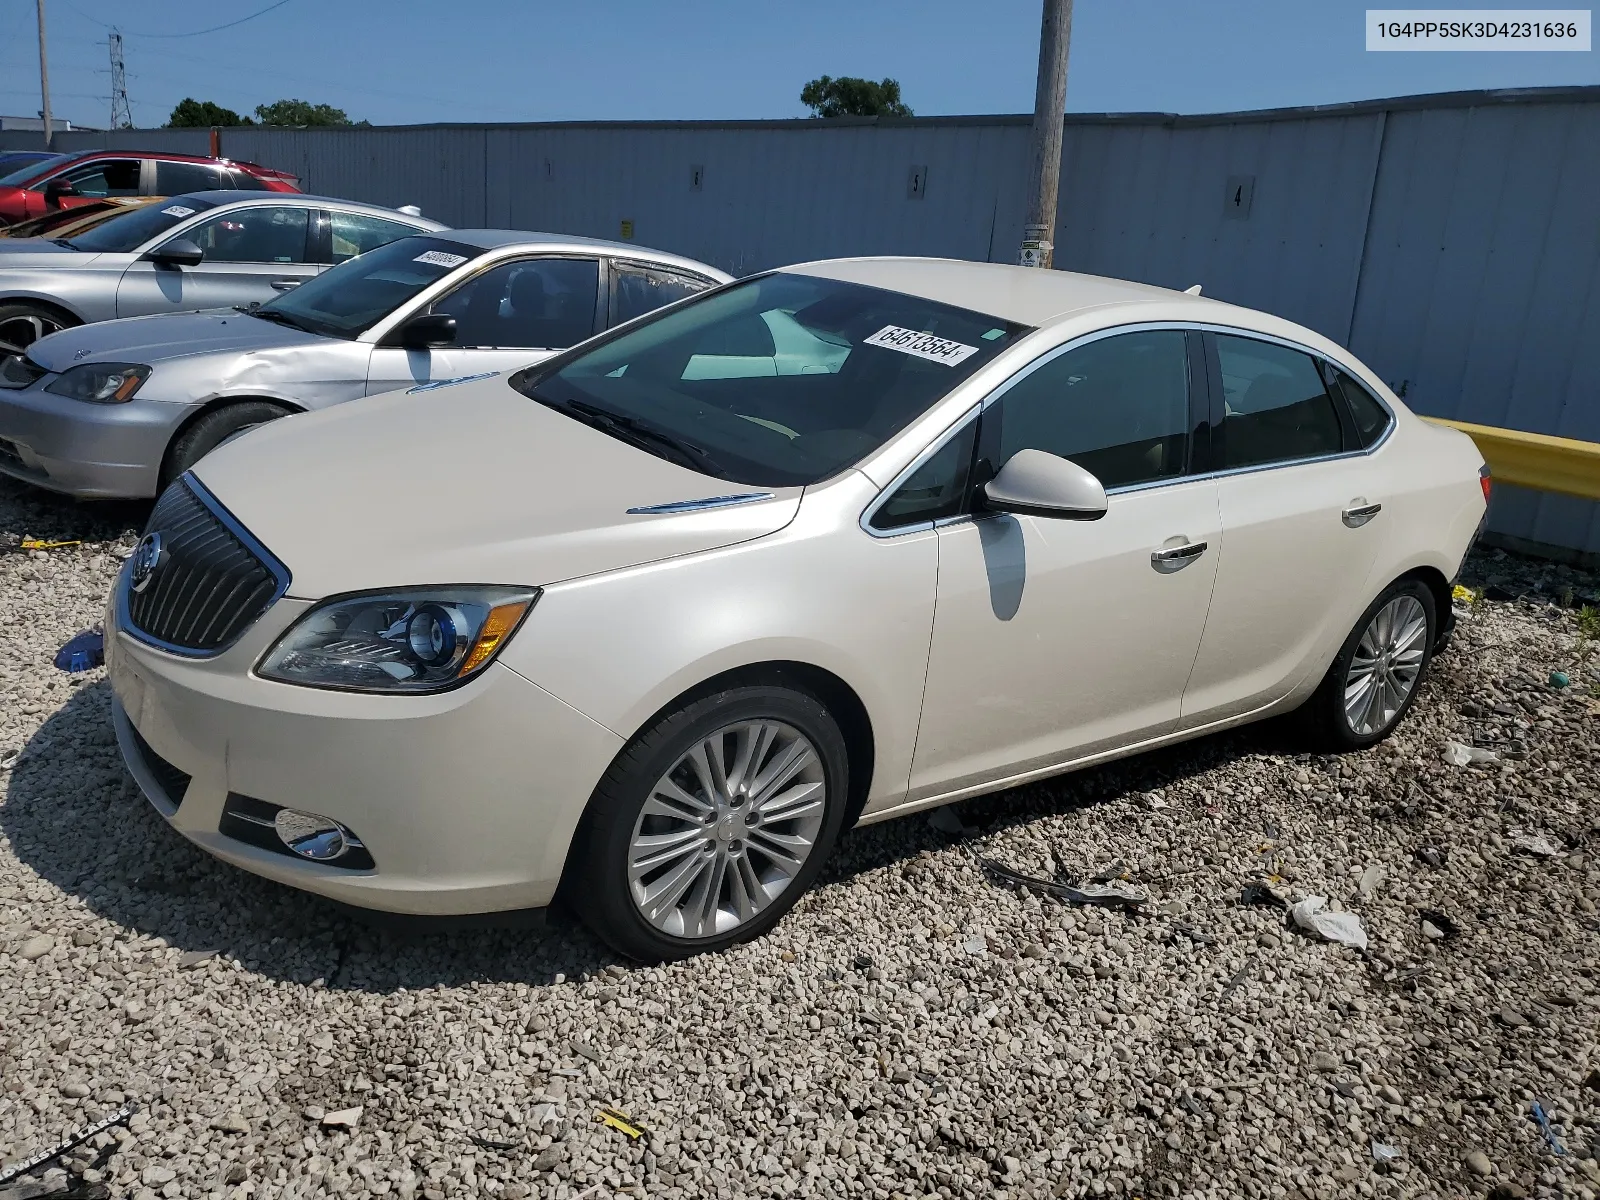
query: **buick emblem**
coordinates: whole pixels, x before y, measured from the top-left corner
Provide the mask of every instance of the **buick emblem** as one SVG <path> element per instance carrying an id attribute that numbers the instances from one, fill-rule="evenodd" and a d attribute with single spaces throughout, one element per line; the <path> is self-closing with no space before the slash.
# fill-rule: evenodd
<path id="1" fill-rule="evenodd" d="M 160 533 L 154 531 L 144 536 L 136 548 L 130 560 L 130 590 L 135 593 L 141 593 L 148 587 L 162 559 L 164 551 Z"/>

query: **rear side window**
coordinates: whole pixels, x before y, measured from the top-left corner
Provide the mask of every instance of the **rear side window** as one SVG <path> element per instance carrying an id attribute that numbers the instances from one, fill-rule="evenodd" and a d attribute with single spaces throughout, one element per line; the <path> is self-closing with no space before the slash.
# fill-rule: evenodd
<path id="1" fill-rule="evenodd" d="M 332 261 L 336 264 L 401 238 L 415 235 L 418 231 L 415 227 L 399 222 L 364 214 L 332 211 L 330 215 Z"/>
<path id="2" fill-rule="evenodd" d="M 165 196 L 177 196 L 187 193 L 226 188 L 231 186 L 230 173 L 206 164 L 179 162 L 158 161 L 156 165 L 156 193 Z"/>
<path id="3" fill-rule="evenodd" d="M 234 168 L 226 173 L 228 181 L 219 186 L 242 190 L 267 190 L 264 183 L 257 177 L 245 171 Z"/>
<path id="4" fill-rule="evenodd" d="M 1391 419 L 1387 410 L 1371 393 L 1365 386 L 1351 376 L 1336 367 L 1329 367 L 1335 384 L 1352 415 L 1360 446 L 1365 449 L 1375 444 L 1388 428 Z"/>
<path id="5" fill-rule="evenodd" d="M 1096 476 L 1107 489 L 1180 476 L 1186 469 L 1190 422 L 1188 394 L 1188 359 L 1185 333 L 1175 329 L 1122 334 L 1099 339 L 1050 359 L 1006 390 L 995 407 L 1001 423 L 997 467 L 1021 449 L 1038 449 L 1074 461 Z"/>
<path id="6" fill-rule="evenodd" d="M 1214 337 L 1224 394 L 1224 414 L 1221 429 L 1223 467 L 1236 468 L 1290 462 L 1340 453 L 1345 447 L 1337 411 L 1311 356 L 1284 346 L 1226 334 Z"/>
<path id="7" fill-rule="evenodd" d="M 620 324 L 711 287 L 710 281 L 661 269 L 647 269 L 613 261 L 612 269 L 611 324 Z"/>

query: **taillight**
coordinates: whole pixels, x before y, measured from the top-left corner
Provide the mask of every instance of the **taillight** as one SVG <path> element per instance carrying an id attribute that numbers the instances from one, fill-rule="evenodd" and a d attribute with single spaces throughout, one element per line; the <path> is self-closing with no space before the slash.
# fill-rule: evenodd
<path id="1" fill-rule="evenodd" d="M 1492 475 L 1490 467 L 1486 464 L 1479 469 L 1480 484 L 1486 505 L 1490 502 L 1492 487 Z"/>

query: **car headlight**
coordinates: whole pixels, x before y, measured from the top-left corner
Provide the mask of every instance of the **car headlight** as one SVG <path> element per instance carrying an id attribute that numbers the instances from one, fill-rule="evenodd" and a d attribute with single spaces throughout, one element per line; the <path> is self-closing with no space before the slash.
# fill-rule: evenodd
<path id="1" fill-rule="evenodd" d="M 86 363 L 70 368 L 45 386 L 44 390 L 83 401 L 109 404 L 127 402 L 149 376 L 151 368 L 147 365 L 123 363 Z"/>
<path id="2" fill-rule="evenodd" d="M 379 693 L 421 693 L 441 691 L 460 684 L 483 669 L 509 639 L 538 598 L 540 589 L 469 586 L 408 589 L 332 599 L 310 610 L 284 634 L 260 662 L 256 672 L 264 678 L 304 686 Z"/>

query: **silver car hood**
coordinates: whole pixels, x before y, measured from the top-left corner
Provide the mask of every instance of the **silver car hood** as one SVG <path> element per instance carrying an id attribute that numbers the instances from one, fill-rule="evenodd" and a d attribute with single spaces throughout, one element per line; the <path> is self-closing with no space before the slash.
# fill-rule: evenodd
<path id="1" fill-rule="evenodd" d="M 711 549 L 771 534 L 787 525 L 797 513 L 802 488 L 762 489 L 716 479 L 668 462 L 529 399 L 498 378 L 419 392 L 395 392 L 273 422 L 209 454 L 194 469 L 201 483 L 291 571 L 291 596 L 314 599 L 345 592 L 426 584 L 473 583 L 541 585 Z M 629 509 L 754 493 L 768 498 L 718 507 L 664 514 L 629 514 Z"/>
<path id="2" fill-rule="evenodd" d="M 162 361 L 220 352 L 237 352 L 325 343 L 331 340 L 229 309 L 163 314 L 118 319 L 79 326 L 40 339 L 29 348 L 29 358 L 49 371 L 59 371 L 82 362 L 95 361 L 133 362 L 154 365 Z"/>
<path id="3" fill-rule="evenodd" d="M 0 238 L 0 271 L 45 268 L 53 270 L 83 267 L 95 264 L 105 257 L 102 253 L 82 251 L 56 245 L 47 239 L 37 238 L 15 239 Z"/>

